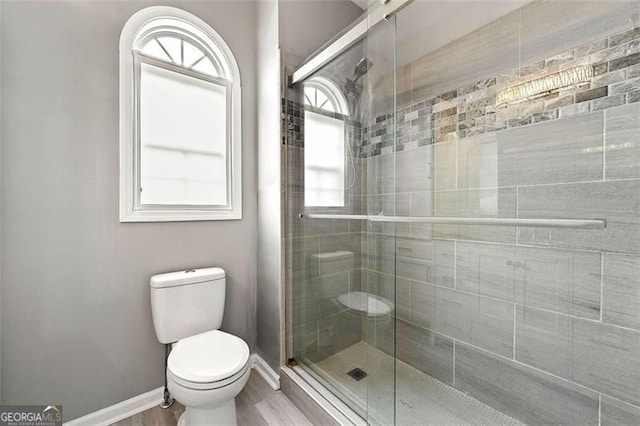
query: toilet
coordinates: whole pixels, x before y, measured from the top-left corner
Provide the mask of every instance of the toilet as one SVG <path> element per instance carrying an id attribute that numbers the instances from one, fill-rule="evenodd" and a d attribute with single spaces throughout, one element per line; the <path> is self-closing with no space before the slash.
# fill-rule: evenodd
<path id="1" fill-rule="evenodd" d="M 158 340 L 164 344 L 173 344 L 168 358 L 166 376 L 169 391 L 175 399 L 187 408 L 178 421 L 178 425 L 188 425 L 237 424 L 235 398 L 244 387 L 250 375 L 250 352 L 247 344 L 239 337 L 220 331 L 224 310 L 226 279 L 225 270 L 215 267 L 154 275 L 150 280 L 151 305 L 154 327 Z"/>

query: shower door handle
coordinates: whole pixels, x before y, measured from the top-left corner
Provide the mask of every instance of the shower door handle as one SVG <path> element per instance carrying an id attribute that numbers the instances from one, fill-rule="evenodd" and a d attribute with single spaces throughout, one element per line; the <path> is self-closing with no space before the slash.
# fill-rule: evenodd
<path id="1" fill-rule="evenodd" d="M 458 225 L 512 226 L 523 227 L 550 228 L 573 229 L 584 229 L 601 230 L 607 228 L 607 223 L 606 219 L 531 219 L 509 218 L 479 218 L 457 217 L 436 217 L 402 216 L 363 215 L 312 214 L 300 214 L 299 218 L 312 219 L 362 220 L 374 222 L 399 223 L 412 223 Z"/>

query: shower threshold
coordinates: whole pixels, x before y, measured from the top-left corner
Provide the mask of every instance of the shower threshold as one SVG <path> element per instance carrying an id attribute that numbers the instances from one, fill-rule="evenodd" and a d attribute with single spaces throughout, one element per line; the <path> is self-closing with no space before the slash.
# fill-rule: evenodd
<path id="1" fill-rule="evenodd" d="M 488 425 L 497 426 L 501 425 L 522 426 L 520 422 L 414 368 L 363 342 L 359 342 L 314 364 L 306 365 L 318 376 L 331 386 L 345 401 L 349 405 L 372 425 L 388 425 L 393 423 L 395 409 L 395 425 Z M 346 374 L 355 368 L 366 369 L 367 376 L 358 382 Z M 396 399 L 391 397 L 395 389 Z M 394 382 L 394 368 L 397 376 Z"/>

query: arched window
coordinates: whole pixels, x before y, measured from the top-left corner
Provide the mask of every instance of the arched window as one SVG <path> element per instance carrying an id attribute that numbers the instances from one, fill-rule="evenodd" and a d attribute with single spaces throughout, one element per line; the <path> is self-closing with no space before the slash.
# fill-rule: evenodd
<path id="1" fill-rule="evenodd" d="M 304 145 L 305 177 L 304 184 L 305 188 L 304 197 L 305 207 L 345 207 L 345 148 L 346 122 L 348 111 L 348 105 L 338 86 L 329 79 L 318 75 L 304 82 L 304 102 L 305 106 L 304 125 Z"/>
<path id="2" fill-rule="evenodd" d="M 155 6 L 141 10 L 130 18 L 122 32 L 120 43 L 120 221 L 168 221 L 241 219 L 241 94 L 240 75 L 234 56 L 222 38 L 205 22 L 182 10 L 169 7 Z"/>

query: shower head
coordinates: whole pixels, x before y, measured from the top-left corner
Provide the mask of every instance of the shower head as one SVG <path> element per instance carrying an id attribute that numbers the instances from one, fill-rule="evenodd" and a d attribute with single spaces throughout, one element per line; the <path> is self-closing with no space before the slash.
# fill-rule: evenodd
<path id="1" fill-rule="evenodd" d="M 364 57 L 360 59 L 355 67 L 352 79 L 346 79 L 344 87 L 344 92 L 351 109 L 354 114 L 357 110 L 363 88 L 362 86 L 357 84 L 358 80 L 362 78 L 372 67 L 373 63 L 369 58 Z"/>
<path id="2" fill-rule="evenodd" d="M 370 70 L 373 65 L 373 63 L 370 59 L 366 58 L 362 58 L 355 67 L 353 76 L 352 80 L 354 83 L 356 82 L 364 75 Z"/>

